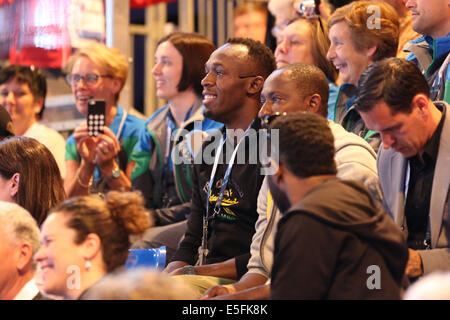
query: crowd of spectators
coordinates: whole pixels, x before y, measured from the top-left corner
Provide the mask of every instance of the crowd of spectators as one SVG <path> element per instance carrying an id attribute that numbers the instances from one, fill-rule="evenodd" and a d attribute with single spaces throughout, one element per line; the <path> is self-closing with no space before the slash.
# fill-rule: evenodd
<path id="1" fill-rule="evenodd" d="M 121 51 L 95 42 L 74 52 L 64 69 L 78 111 L 87 117 L 92 99 L 105 102 L 104 125 L 98 135 L 91 134 L 87 120 L 75 129 L 68 139 L 41 123 L 47 91 L 46 77 L 35 67 L 12 65 L 0 69 L 0 299 L 117 299 L 124 300 L 179 299 L 448 299 L 450 290 L 449 167 L 450 149 L 450 3 L 446 0 L 325 1 L 271 0 L 267 4 L 246 4 L 235 9 L 235 35 L 218 48 L 202 34 L 174 32 L 159 39 L 152 74 L 156 82 L 156 96 L 168 103 L 145 120 L 128 113 L 128 106 L 118 105 L 120 93 L 127 80 L 129 65 Z M 157 249 L 163 246 L 168 250 L 164 270 L 127 269 L 125 265 L 131 248 L 145 250 Z M 267 46 L 269 36 L 276 38 L 276 47 Z"/>

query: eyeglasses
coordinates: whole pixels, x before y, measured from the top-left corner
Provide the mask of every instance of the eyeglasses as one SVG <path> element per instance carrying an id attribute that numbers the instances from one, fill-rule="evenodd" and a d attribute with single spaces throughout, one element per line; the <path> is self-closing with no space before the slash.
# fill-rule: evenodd
<path id="1" fill-rule="evenodd" d="M 266 129 L 269 129 L 270 124 L 277 118 L 281 116 L 286 116 L 287 114 L 287 112 L 275 112 L 275 113 L 268 115 L 270 114 L 265 115 L 262 120 L 262 127 Z"/>
<path id="2" fill-rule="evenodd" d="M 101 77 L 104 77 L 113 78 L 113 76 L 109 75 L 88 74 L 84 76 L 77 74 L 70 74 L 66 75 L 66 81 L 67 81 L 69 85 L 77 84 L 78 83 L 82 80 L 87 84 L 89 85 L 93 85 L 97 83 Z"/>

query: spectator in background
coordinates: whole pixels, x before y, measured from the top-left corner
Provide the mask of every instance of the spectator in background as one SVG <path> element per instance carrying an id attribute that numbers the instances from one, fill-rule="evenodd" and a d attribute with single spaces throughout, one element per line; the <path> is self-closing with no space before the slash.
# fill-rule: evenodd
<path id="1" fill-rule="evenodd" d="M 383 197 L 383 206 L 403 231 L 409 247 L 409 258 L 405 273 L 412 279 L 437 270 L 450 270 L 450 235 L 448 231 L 449 222 L 450 174 L 448 168 L 450 153 L 450 119 L 449 106 L 445 101 L 433 102 L 430 97 L 429 85 L 418 68 L 411 62 L 396 58 L 379 61 L 368 67 L 361 77 L 354 105 L 369 129 L 380 131 L 383 147 L 378 154 L 377 163 Z"/>
<path id="2" fill-rule="evenodd" d="M 274 37 L 278 37 L 279 33 L 293 20 L 298 17 L 298 15 L 294 7 L 294 0 L 270 0 L 268 4 L 268 8 L 271 14 L 274 16 L 275 20 L 273 29 L 271 31 Z"/>
<path id="3" fill-rule="evenodd" d="M 406 59 L 412 61 L 419 67 L 426 78 L 431 90 L 431 100 L 436 101 L 443 100 L 450 104 L 450 70 L 449 66 L 450 60 L 450 5 L 447 0 L 437 0 L 433 1 L 425 0 L 405 0 L 407 8 L 411 11 L 413 18 L 412 28 L 423 36 L 409 42 L 405 47 L 405 51 L 412 52 Z"/>
<path id="4" fill-rule="evenodd" d="M 16 136 L 25 136 L 34 138 L 46 146 L 52 153 L 58 165 L 62 178 L 65 179 L 65 163 L 64 159 L 65 153 L 65 139 L 60 133 L 40 123 L 43 114 L 45 109 L 45 100 L 47 92 L 47 84 L 45 76 L 39 70 L 34 67 L 15 65 L 5 67 L 0 70 L 0 103 L 9 113 L 12 119 Z"/>
<path id="5" fill-rule="evenodd" d="M 403 50 L 408 41 L 418 38 L 421 35 L 414 31 L 412 25 L 413 21 L 411 12 L 406 8 L 405 4 L 405 0 L 382 0 L 386 3 L 391 5 L 396 11 L 398 15 L 399 21 L 399 43 L 397 52 L 396 56 L 400 58 L 405 58 L 410 53 Z"/>
<path id="6" fill-rule="evenodd" d="M 50 209 L 65 199 L 65 195 L 62 179 L 60 175 L 59 169 L 53 156 L 47 148 L 36 140 L 28 137 L 14 137 L 0 141 L 0 201 L 15 202 L 30 212 L 39 225 L 44 221 Z"/>
<path id="7" fill-rule="evenodd" d="M 69 198 L 76 195 L 86 195 L 90 193 L 105 192 L 112 189 L 127 190 L 131 188 L 131 183 L 125 172 L 133 150 L 145 121 L 130 114 L 118 104 L 120 93 L 126 82 L 128 71 L 128 64 L 124 55 L 117 48 L 109 48 L 99 43 L 92 43 L 73 54 L 65 67 L 67 73 L 67 80 L 72 89 L 75 99 L 77 110 L 83 115 L 87 116 L 88 103 L 89 99 L 104 99 L 106 104 L 106 111 L 104 133 L 95 137 L 89 136 L 87 123 L 81 124 L 68 139 L 66 145 L 66 167 L 67 173 L 64 185 Z"/>
<path id="8" fill-rule="evenodd" d="M 39 300 L 43 298 L 35 282 L 34 278 L 35 264 L 32 258 L 39 248 L 39 228 L 35 220 L 28 211 L 16 204 L 0 201 L 0 296 L 0 300 Z"/>
<path id="9" fill-rule="evenodd" d="M 0 141 L 6 138 L 14 136 L 14 126 L 12 122 L 11 118 L 9 114 L 4 107 L 0 105 Z"/>
<path id="10" fill-rule="evenodd" d="M 265 4 L 256 2 L 249 1 L 243 3 L 234 9 L 234 37 L 249 38 L 256 40 L 264 44 L 266 37 L 267 22 L 268 16 L 267 6 Z"/>
<path id="11" fill-rule="evenodd" d="M 277 68 L 283 67 L 289 64 L 300 63 L 308 63 L 319 67 L 325 74 L 328 80 L 329 86 L 328 113 L 328 119 L 334 120 L 334 110 L 338 92 L 338 88 L 335 84 L 337 77 L 337 71 L 333 64 L 325 57 L 330 46 L 330 41 L 328 37 L 328 30 L 326 26 L 322 24 L 320 18 L 304 19 L 306 18 L 297 18 L 286 26 L 279 34 L 277 38 L 277 46 L 275 52 L 275 56 L 277 63 Z"/>
<path id="12" fill-rule="evenodd" d="M 100 283 L 90 290 L 83 298 L 85 300 L 192 300 L 195 296 L 193 290 L 185 284 L 166 274 L 149 269 L 132 269 L 107 275 Z"/>
<path id="13" fill-rule="evenodd" d="M 331 44 L 327 56 L 339 71 L 343 85 L 340 86 L 333 119 L 347 130 L 365 138 L 377 152 L 380 142 L 380 136 L 376 131 L 368 130 L 360 116 L 353 106 L 356 88 L 360 77 L 365 68 L 372 63 L 387 57 L 395 57 L 398 46 L 399 23 L 397 14 L 391 6 L 381 2 L 375 3 L 371 1 L 356 1 L 337 9 L 332 15 L 328 23 L 330 29 L 329 34 Z M 368 7 L 376 5 L 379 9 L 375 13 L 380 15 L 379 19 L 374 19 L 374 12 Z"/>
<path id="14" fill-rule="evenodd" d="M 133 244 L 134 248 L 155 248 L 165 245 L 168 260 L 178 247 L 178 243 L 186 230 L 186 219 L 190 213 L 191 186 L 192 187 L 190 165 L 176 163 L 174 157 L 178 150 L 186 149 L 186 141 L 191 137 L 202 136 L 221 127 L 222 124 L 204 117 L 204 107 L 202 103 L 202 91 L 201 80 L 205 74 L 205 63 L 215 48 L 214 44 L 206 38 L 198 34 L 177 32 L 162 38 L 159 42 L 155 55 L 155 65 L 152 72 L 156 82 L 156 94 L 158 98 L 166 100 L 167 104 L 150 117 L 142 131 L 134 148 L 127 171 L 131 172 L 131 178 L 133 189 L 141 191 L 146 200 L 146 206 L 150 208 L 156 227 L 149 230 L 138 243 Z M 202 138 L 194 147 L 200 148 Z M 189 148 L 194 153 L 196 148 Z"/>
<path id="15" fill-rule="evenodd" d="M 103 200 L 97 196 L 82 196 L 69 199 L 52 209 L 51 213 L 47 218 L 41 228 L 41 246 L 35 257 L 38 267 L 39 277 L 43 280 L 42 288 L 45 293 L 62 297 L 66 299 L 79 299 L 106 274 L 124 265 L 127 259 L 130 244 L 129 239 L 130 235 L 142 233 L 146 228 L 150 227 L 150 220 L 144 206 L 144 199 L 138 193 L 110 191 Z"/>

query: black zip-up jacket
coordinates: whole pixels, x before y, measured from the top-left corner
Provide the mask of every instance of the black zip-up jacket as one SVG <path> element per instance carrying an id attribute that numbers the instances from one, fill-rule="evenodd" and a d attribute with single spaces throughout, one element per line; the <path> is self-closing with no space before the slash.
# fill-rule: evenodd
<path id="1" fill-rule="evenodd" d="M 236 258 L 236 270 L 239 279 L 247 270 L 247 264 L 250 257 L 250 245 L 255 229 L 255 223 L 257 219 L 257 197 L 264 177 L 261 173 L 261 166 L 259 161 L 249 161 L 249 156 L 255 156 L 256 147 L 259 143 L 260 135 L 258 134 L 260 127 L 260 119 L 255 119 L 251 126 L 255 134 L 247 136 L 239 146 L 239 151 L 234 163 L 219 213 L 214 218 L 210 219 L 208 231 L 208 255 L 206 259 L 206 264 L 222 262 L 232 258 Z M 191 213 L 187 222 L 187 231 L 178 249 L 171 260 L 176 261 L 183 261 L 194 265 L 198 259 L 198 249 L 201 245 L 203 230 L 203 217 L 206 211 L 206 200 L 209 182 L 213 165 L 202 160 L 202 164 L 194 164 Z M 222 161 L 217 168 L 211 193 L 209 208 L 209 215 L 213 214 L 214 208 L 229 161 Z M 215 155 L 220 139 L 216 137 L 202 146 L 203 155 Z M 224 146 L 225 155 L 222 159 L 229 159 L 234 149 Z M 245 164 L 240 160 L 245 149 Z"/>

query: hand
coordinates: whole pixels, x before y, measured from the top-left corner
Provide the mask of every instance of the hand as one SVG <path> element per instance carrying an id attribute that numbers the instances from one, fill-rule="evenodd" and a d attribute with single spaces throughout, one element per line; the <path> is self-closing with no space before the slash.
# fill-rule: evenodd
<path id="1" fill-rule="evenodd" d="M 220 286 L 214 286 L 212 287 L 208 290 L 207 291 L 201 299 L 201 300 L 205 300 L 210 299 L 215 297 L 229 294 L 234 293 L 230 291 L 230 286 L 224 285 Z"/>
<path id="2" fill-rule="evenodd" d="M 97 144 L 97 139 L 89 135 L 88 130 L 87 123 L 83 123 L 74 130 L 74 137 L 76 144 L 77 150 L 81 158 L 86 162 L 91 164 L 95 163 L 96 155 L 95 149 Z"/>
<path id="3" fill-rule="evenodd" d="M 412 249 L 408 249 L 409 253 L 409 258 L 406 266 L 405 273 L 409 278 L 416 278 L 422 275 L 423 275 L 422 262 L 422 260 L 418 251 Z"/>
<path id="4" fill-rule="evenodd" d="M 120 144 L 114 134 L 109 128 L 105 126 L 103 134 L 99 134 L 97 138 L 97 142 L 95 150 L 96 154 L 96 161 L 101 170 L 104 167 L 110 167 L 114 166 L 113 162 L 120 150 Z"/>

